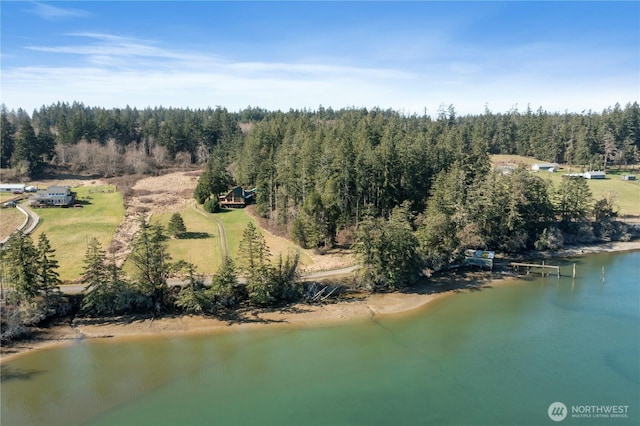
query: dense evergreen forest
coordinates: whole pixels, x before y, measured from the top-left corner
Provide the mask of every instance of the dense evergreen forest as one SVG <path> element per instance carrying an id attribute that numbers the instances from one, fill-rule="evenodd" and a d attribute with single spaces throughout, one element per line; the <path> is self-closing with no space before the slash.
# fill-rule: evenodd
<path id="1" fill-rule="evenodd" d="M 225 160 L 238 166 L 231 169 L 240 183 L 251 184 L 258 180 L 257 172 L 245 163 L 267 159 L 279 167 L 278 176 L 282 176 L 281 148 L 287 150 L 293 145 L 296 149 L 289 153 L 294 161 L 301 159 L 307 162 L 322 160 L 314 169 L 305 168 L 304 183 L 299 189 L 305 191 L 315 179 L 313 173 L 322 167 L 348 171 L 340 162 L 370 166 L 372 170 L 357 170 L 361 175 L 381 167 L 390 173 L 395 171 L 383 165 L 397 160 L 395 167 L 401 168 L 405 175 L 413 176 L 412 163 L 424 162 L 425 168 L 417 177 L 421 178 L 461 159 L 463 150 L 467 155 L 466 163 L 477 161 L 487 154 L 513 154 L 533 156 L 542 160 L 601 168 L 607 163 L 624 164 L 637 162 L 640 143 L 640 108 L 636 102 L 623 107 L 616 105 L 602 112 L 550 113 L 542 109 L 496 113 L 487 110 L 481 115 L 458 116 L 453 106 L 439 110 L 436 118 L 426 115 L 406 116 L 392 110 L 345 109 L 336 111 L 321 107 L 316 110 L 269 111 L 250 107 L 234 114 L 223 108 L 200 110 L 158 108 L 139 110 L 135 108 L 111 109 L 85 106 L 81 103 L 58 103 L 32 112 L 8 110 L 4 104 L 1 108 L 1 141 L 0 168 L 21 168 L 34 176 L 48 163 L 71 166 L 90 172 L 108 175 L 152 170 L 175 161 L 200 164 L 207 161 L 214 147 L 223 145 Z M 117 165 L 105 168 L 103 156 L 125 155 L 139 160 Z M 413 179 L 397 188 L 409 195 L 413 186 L 421 184 Z M 385 196 L 372 202 L 384 209 L 390 200 Z M 416 160 L 406 159 L 418 151 Z M 385 156 L 385 162 L 375 161 L 379 156 Z"/>

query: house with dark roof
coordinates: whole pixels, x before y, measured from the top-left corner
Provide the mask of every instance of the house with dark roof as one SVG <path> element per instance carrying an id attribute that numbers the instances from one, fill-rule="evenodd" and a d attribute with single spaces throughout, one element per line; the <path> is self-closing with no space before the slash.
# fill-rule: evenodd
<path id="1" fill-rule="evenodd" d="M 219 196 L 218 200 L 221 207 L 226 208 L 242 208 L 246 206 L 255 202 L 256 191 L 255 189 L 245 190 L 240 186 L 236 186 L 230 190 L 225 194 Z"/>

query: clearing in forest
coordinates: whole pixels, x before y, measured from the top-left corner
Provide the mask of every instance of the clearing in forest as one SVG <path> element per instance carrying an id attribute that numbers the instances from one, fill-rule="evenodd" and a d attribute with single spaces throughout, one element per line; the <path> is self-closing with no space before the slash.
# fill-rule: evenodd
<path id="1" fill-rule="evenodd" d="M 628 174 L 638 174 L 640 171 L 639 165 L 633 165 L 626 169 L 620 168 L 616 166 L 611 166 L 607 169 L 606 178 L 601 180 L 593 179 L 588 179 L 587 184 L 592 193 L 594 200 L 596 200 L 613 195 L 619 216 L 625 216 L 640 217 L 640 180 L 632 181 L 623 180 L 622 176 Z M 515 155 L 491 155 L 491 162 L 494 167 L 515 166 L 522 164 L 527 166 L 530 169 L 531 164 L 540 163 L 547 163 L 531 157 L 526 157 Z M 559 164 L 558 170 L 554 173 L 546 171 L 535 172 L 541 177 L 550 182 L 551 182 L 556 189 L 560 184 L 563 174 L 568 173 L 580 173 L 586 170 L 580 166 L 575 166 L 570 167 L 564 164 Z"/>

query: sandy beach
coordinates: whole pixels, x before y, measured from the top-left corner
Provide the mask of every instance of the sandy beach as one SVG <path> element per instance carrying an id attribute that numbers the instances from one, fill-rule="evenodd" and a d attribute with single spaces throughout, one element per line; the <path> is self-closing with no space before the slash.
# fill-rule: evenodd
<path id="1" fill-rule="evenodd" d="M 70 322 L 36 330 L 32 339 L 13 343 L 0 348 L 0 362 L 5 362 L 30 351 L 68 344 L 84 339 L 109 339 L 132 338 L 142 336 L 232 332 L 236 330 L 263 327 L 313 327 L 389 315 L 408 315 L 423 309 L 436 300 L 478 286 L 492 285 L 512 277 L 508 274 L 499 272 L 452 271 L 431 278 L 425 283 L 403 292 L 358 295 L 347 300 L 334 303 L 315 305 L 300 303 L 280 309 L 270 310 L 249 309 L 240 311 L 233 318 L 225 319 L 191 315 L 169 316 L 155 319 L 132 316 L 95 320 L 88 318 L 77 318 Z M 603 252 L 640 250 L 640 241 L 607 243 L 598 245 L 574 247 L 545 256 L 570 257 Z"/>

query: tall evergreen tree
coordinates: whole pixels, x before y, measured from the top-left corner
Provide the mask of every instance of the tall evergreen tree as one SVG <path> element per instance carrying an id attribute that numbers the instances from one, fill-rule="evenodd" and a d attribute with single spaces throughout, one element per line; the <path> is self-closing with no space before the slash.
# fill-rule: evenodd
<path id="1" fill-rule="evenodd" d="M 30 176 L 38 171 L 39 171 L 41 164 L 40 149 L 36 135 L 30 119 L 28 116 L 22 119 L 20 126 L 20 131 L 15 143 L 12 162 L 14 167 L 24 163 L 26 171 Z"/>
<path id="2" fill-rule="evenodd" d="M 187 231 L 184 221 L 180 213 L 173 213 L 168 224 L 168 231 L 170 235 L 174 237 L 179 238 Z"/>
<path id="3" fill-rule="evenodd" d="M 2 255 L 3 267 L 7 281 L 13 285 L 15 297 L 20 301 L 24 300 L 31 303 L 40 293 L 40 289 L 38 277 L 38 252 L 31 238 L 21 232 L 15 232 L 4 245 L 5 251 Z"/>
<path id="4" fill-rule="evenodd" d="M 161 225 L 150 225 L 143 216 L 140 220 L 140 229 L 134 243 L 134 249 L 131 255 L 131 259 L 136 269 L 135 275 L 140 291 L 150 299 L 156 314 L 169 306 L 169 289 L 167 281 L 171 273 L 172 268 L 171 259 L 166 247 L 166 242 L 167 238 Z"/>
<path id="5" fill-rule="evenodd" d="M 36 249 L 37 253 L 37 274 L 39 290 L 45 295 L 45 302 L 47 306 L 51 304 L 51 297 L 56 290 L 59 291 L 59 286 L 61 283 L 57 269 L 60 267 L 55 257 L 55 251 L 51 246 L 46 234 L 42 233 L 39 237 Z"/>
<path id="6" fill-rule="evenodd" d="M 569 177 L 562 180 L 559 186 L 555 192 L 553 201 L 556 213 L 565 225 L 571 222 L 584 221 L 591 210 L 592 195 L 585 178 L 579 177 Z"/>
<path id="7" fill-rule="evenodd" d="M 237 289 L 238 282 L 235 265 L 233 261 L 230 257 L 225 257 L 222 264 L 216 273 L 212 278 L 212 284 L 210 290 L 210 295 L 216 302 L 219 305 L 226 308 L 237 305 L 240 301 L 241 297 L 240 293 Z"/>
<path id="8" fill-rule="evenodd" d="M 6 168 L 10 167 L 14 149 L 14 139 L 15 129 L 12 123 L 8 119 L 8 114 L 3 106 L 0 112 L 0 168 Z"/>
<path id="9" fill-rule="evenodd" d="M 361 274 L 364 281 L 375 290 L 391 290 L 413 284 L 418 277 L 421 265 L 418 253 L 418 241 L 413 232 L 409 211 L 406 205 L 394 209 L 389 220 L 371 218 L 361 223 L 356 242 L 353 247 L 361 265 Z"/>
<path id="10" fill-rule="evenodd" d="M 240 242 L 239 251 L 239 263 L 240 269 L 247 277 L 247 287 L 251 301 L 256 304 L 264 306 L 274 304 L 277 300 L 276 290 L 274 284 L 274 271 L 269 262 L 270 254 L 269 249 L 263 236 L 256 228 L 254 224 L 250 222 L 245 229 L 243 233 L 243 238 Z"/>
<path id="11" fill-rule="evenodd" d="M 85 294 L 83 298 L 83 310 L 98 313 L 107 313 L 111 311 L 113 303 L 109 289 L 109 278 L 107 268 L 105 262 L 105 253 L 101 248 L 99 241 L 93 237 L 89 242 L 85 255 L 84 261 L 85 265 L 82 277 L 82 283 L 85 287 Z"/>

